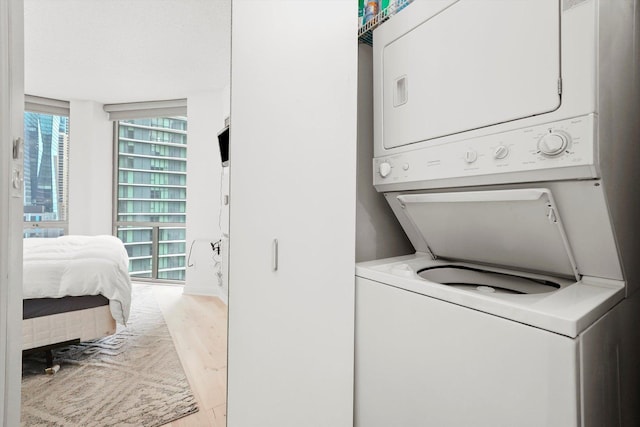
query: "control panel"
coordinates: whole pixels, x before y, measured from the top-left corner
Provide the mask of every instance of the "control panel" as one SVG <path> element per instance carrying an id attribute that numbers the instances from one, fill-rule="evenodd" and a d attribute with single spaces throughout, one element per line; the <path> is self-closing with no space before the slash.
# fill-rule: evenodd
<path id="1" fill-rule="evenodd" d="M 595 119 L 592 115 L 490 135 L 438 144 L 436 139 L 432 145 L 406 152 L 374 159 L 374 185 L 395 184 L 410 182 L 529 171 L 576 166 L 588 166 L 594 164 Z"/>

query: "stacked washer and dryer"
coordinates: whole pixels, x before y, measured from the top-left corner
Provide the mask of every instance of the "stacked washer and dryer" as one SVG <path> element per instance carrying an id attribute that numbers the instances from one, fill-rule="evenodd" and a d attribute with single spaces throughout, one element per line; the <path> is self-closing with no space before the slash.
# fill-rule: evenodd
<path id="1" fill-rule="evenodd" d="M 360 427 L 393 426 L 640 426 L 640 297 L 640 207 L 636 188 L 640 183 L 639 34 L 640 15 L 637 0 L 418 0 L 374 31 L 374 186 L 384 195 L 417 252 L 413 255 L 361 263 L 356 266 L 356 373 L 355 424 Z"/>

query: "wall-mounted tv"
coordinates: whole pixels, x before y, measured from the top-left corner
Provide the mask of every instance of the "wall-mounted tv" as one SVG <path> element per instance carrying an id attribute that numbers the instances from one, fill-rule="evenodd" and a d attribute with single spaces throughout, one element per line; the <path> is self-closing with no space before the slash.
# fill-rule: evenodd
<path id="1" fill-rule="evenodd" d="M 229 130 L 229 126 L 226 126 L 223 130 L 218 133 L 218 142 L 220 153 L 222 164 L 222 166 L 228 166 L 229 162 L 229 136 L 230 132 Z"/>

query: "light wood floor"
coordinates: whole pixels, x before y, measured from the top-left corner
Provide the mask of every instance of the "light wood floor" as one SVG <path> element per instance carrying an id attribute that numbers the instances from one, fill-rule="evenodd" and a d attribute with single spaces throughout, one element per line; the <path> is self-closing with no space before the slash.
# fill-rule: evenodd
<path id="1" fill-rule="evenodd" d="M 154 294 L 162 312 L 189 382 L 198 404 L 199 412 L 167 424 L 163 427 L 226 427 L 226 387 L 227 365 L 227 307 L 219 298 L 203 296 L 182 295 L 182 287 L 154 285 Z"/>

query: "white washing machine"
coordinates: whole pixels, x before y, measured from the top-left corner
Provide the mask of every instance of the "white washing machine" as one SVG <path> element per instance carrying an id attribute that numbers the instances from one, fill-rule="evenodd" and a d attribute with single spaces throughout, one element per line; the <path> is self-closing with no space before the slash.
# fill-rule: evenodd
<path id="1" fill-rule="evenodd" d="M 640 35 L 640 11 L 636 1 L 568 0 L 417 0 L 374 31 L 374 185 L 386 198 L 416 251 L 415 255 L 361 263 L 356 266 L 356 328 L 355 425 L 360 427 L 395 426 L 640 426 L 640 335 L 636 330 L 640 315 L 640 245 L 637 241 L 640 201 L 632 184 L 640 181 L 640 174 L 632 159 L 640 158 L 640 129 L 635 122 L 640 115 Z"/>
<path id="2" fill-rule="evenodd" d="M 574 276 L 573 256 L 549 189 L 520 189 L 396 195 L 412 219 L 411 237 L 420 229 L 431 252 L 357 264 L 356 274 L 356 425 L 364 427 L 389 426 L 539 426 L 622 425 L 620 401 L 621 359 L 637 364 L 635 348 L 620 324 L 632 325 L 635 314 L 624 303 L 625 282 L 581 275 Z M 518 269 L 487 263 L 497 256 L 519 265 Z M 443 253 L 463 253 L 470 262 L 441 259 Z M 532 273 L 544 265 L 554 265 L 552 273 Z"/>

